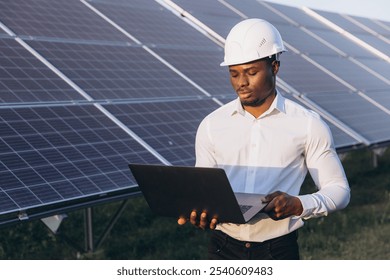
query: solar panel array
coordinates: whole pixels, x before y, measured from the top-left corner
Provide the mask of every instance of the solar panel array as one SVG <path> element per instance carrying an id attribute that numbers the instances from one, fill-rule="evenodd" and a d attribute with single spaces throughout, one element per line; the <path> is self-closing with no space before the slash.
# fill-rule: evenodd
<path id="1" fill-rule="evenodd" d="M 206 114 L 236 97 L 230 86 L 226 68 L 219 67 L 223 54 L 221 37 L 225 37 L 234 24 L 247 17 L 260 17 L 269 20 L 280 30 L 289 51 L 283 55 L 278 88 L 286 96 L 320 113 L 331 127 L 338 150 L 343 151 L 358 147 L 387 145 L 390 140 L 390 72 L 389 63 L 321 22 L 300 9 L 254 0 L 185 1 L 105 0 L 22 0 L 16 1 L 0 0 L 0 224 L 17 215 L 24 217 L 49 210 L 58 211 L 67 207 L 83 207 L 96 204 L 108 198 L 117 199 L 130 196 L 138 190 L 127 166 L 129 162 L 194 165 L 194 137 L 198 124 Z M 389 23 L 316 11 L 320 15 L 328 18 L 382 52 L 388 54 Z"/>

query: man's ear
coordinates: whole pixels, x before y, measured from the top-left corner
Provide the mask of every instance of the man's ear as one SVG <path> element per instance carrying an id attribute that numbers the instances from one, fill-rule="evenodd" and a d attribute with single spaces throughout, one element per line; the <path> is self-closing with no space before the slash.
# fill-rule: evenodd
<path id="1" fill-rule="evenodd" d="M 274 75 L 276 75 L 278 73 L 280 65 L 280 61 L 276 60 L 275 59 L 272 63 L 272 70 Z"/>

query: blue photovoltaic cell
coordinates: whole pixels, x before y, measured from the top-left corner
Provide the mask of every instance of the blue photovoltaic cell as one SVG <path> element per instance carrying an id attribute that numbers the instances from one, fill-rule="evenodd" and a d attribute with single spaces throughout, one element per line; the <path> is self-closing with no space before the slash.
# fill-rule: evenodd
<path id="1" fill-rule="evenodd" d="M 228 3 L 237 9 L 247 17 L 252 18 L 260 18 L 265 20 L 271 23 L 278 28 L 279 25 L 287 25 L 292 24 L 288 20 L 273 12 L 266 8 L 263 4 L 256 0 L 223 0 Z M 270 4 L 272 3 L 267 3 Z"/>
<path id="2" fill-rule="evenodd" d="M 296 54 L 292 51 L 289 51 L 281 56 L 281 64 L 280 69 L 278 74 L 280 78 L 292 86 L 301 93 L 305 94 L 309 93 L 326 92 L 342 92 L 349 91 L 349 89 L 341 83 L 329 75 L 322 71 L 311 63 L 300 56 Z"/>
<path id="3" fill-rule="evenodd" d="M 227 94 L 231 93 L 231 87 L 228 78 L 228 73 L 227 68 L 219 66 L 223 58 L 223 49 L 216 44 L 204 35 L 167 10 L 162 10 L 162 6 L 155 2 L 145 3 L 145 1 L 140 1 L 121 3 L 114 4 L 110 1 L 105 3 L 97 2 L 92 2 L 93 6 L 113 20 L 143 44 L 150 46 L 155 52 L 168 62 L 190 78 L 210 94 L 215 95 Z"/>
<path id="4" fill-rule="evenodd" d="M 369 72 L 353 63 L 349 59 L 333 56 L 326 56 L 312 55 L 311 58 L 348 83 L 357 89 L 364 92 L 371 90 L 379 90 L 390 89 L 390 81 L 386 82 L 369 73 Z M 337 67 L 334 66 L 337 65 Z M 381 72 L 378 73 L 381 74 Z"/>
<path id="5" fill-rule="evenodd" d="M 64 1 L 56 0 L 20 0 L 14 1 L 10 0 L 4 1 L 0 1 L 0 17 L 2 22 L 9 28 L 18 35 L 72 39 L 89 40 L 118 41 L 130 41 L 124 35 L 119 32 L 97 15 L 79 0 L 68 0 Z"/>
<path id="6" fill-rule="evenodd" d="M 155 1 L 138 1 L 92 1 L 91 4 L 121 27 L 123 28 L 143 44 L 154 47 L 178 48 L 185 47 L 201 49 L 209 49 L 218 50 L 217 46 L 210 40 L 206 40 L 205 36 L 169 11 L 165 9 Z"/>
<path id="7" fill-rule="evenodd" d="M 360 23 L 364 25 L 375 32 L 387 38 L 390 38 L 390 28 L 386 28 L 386 26 L 382 24 L 380 24 L 378 20 L 375 20 L 367 18 L 355 16 L 349 16 Z M 388 23 L 389 25 L 390 27 L 390 23 Z"/>
<path id="8" fill-rule="evenodd" d="M 390 91 L 387 87 L 386 89 L 380 90 L 375 90 L 366 91 L 365 94 L 366 95 L 374 100 L 387 109 L 390 110 Z"/>
<path id="9" fill-rule="evenodd" d="M 193 166 L 195 163 L 195 152 L 194 148 L 196 131 L 198 126 L 203 118 L 214 110 L 220 106 L 213 101 L 208 99 L 204 100 L 188 100 L 165 102 L 150 102 L 138 104 L 126 104 L 104 105 L 112 114 L 133 131 L 173 165 L 186 165 Z"/>
<path id="10" fill-rule="evenodd" d="M 343 148 L 347 148 L 347 149 L 353 146 L 357 146 L 360 145 L 360 142 L 349 135 L 347 134 L 342 130 L 334 124 L 325 119 L 323 119 L 327 124 L 331 130 L 334 141 L 335 146 L 337 150 L 342 150 Z M 305 105 L 300 98 L 289 97 L 286 93 L 285 95 L 287 99 L 288 98 L 304 107 L 308 109 L 312 109 Z"/>
<path id="11" fill-rule="evenodd" d="M 373 143 L 383 142 L 390 140 L 390 115 L 380 110 L 375 106 L 357 94 L 345 93 L 321 93 L 311 94 L 306 96 L 328 112 L 335 116 L 344 123 Z"/>
<path id="12" fill-rule="evenodd" d="M 376 58 L 373 54 L 366 49 L 358 45 L 344 36 L 336 32 L 330 30 L 316 29 L 311 30 L 311 31 L 337 48 L 350 56 L 355 58 L 359 60 L 363 57 L 370 58 Z"/>
<path id="13" fill-rule="evenodd" d="M 220 2 L 215 0 L 211 1 L 203 1 L 173 0 L 173 2 L 189 13 L 216 32 L 221 36 L 225 38 L 229 32 L 232 26 L 239 22 L 242 18 L 236 13 L 231 10 L 225 6 Z"/>
<path id="14" fill-rule="evenodd" d="M 131 99 L 153 98 L 197 96 L 204 95 L 189 83 L 139 46 L 135 45 L 115 45 L 62 43 L 41 41 L 30 41 L 28 43 L 69 78 L 90 95 L 94 100 Z"/>
<path id="15" fill-rule="evenodd" d="M 284 41 L 291 45 L 298 50 L 303 53 L 310 56 L 319 54 L 320 55 L 334 56 L 335 57 L 340 55 L 334 49 L 330 48 L 322 42 L 314 38 L 310 35 L 295 26 L 289 25 L 278 25 L 277 27 Z"/>
<path id="16" fill-rule="evenodd" d="M 372 53 L 348 39 L 344 36 L 332 30 L 324 24 L 305 13 L 302 9 L 287 6 L 274 3 L 266 3 L 273 8 L 282 13 L 290 20 L 304 27 L 314 34 L 337 48 L 350 56 L 357 57 L 375 57 Z M 299 50 L 303 51 L 305 43 L 309 49 L 311 49 L 310 53 L 316 53 L 317 49 L 314 45 L 312 49 L 311 46 L 316 41 L 312 38 L 309 45 L 306 41 L 296 42 L 299 40 L 294 40 L 294 36 L 290 36 L 289 32 L 283 32 L 283 38 L 288 42 L 298 47 Z"/>
<path id="17" fill-rule="evenodd" d="M 343 17 L 339 14 L 315 10 L 317 13 L 326 18 L 343 29 L 352 34 L 366 43 L 377 49 L 383 53 L 389 56 L 390 54 L 390 50 L 389 43 L 379 38 L 374 35 L 367 32 L 367 31 Z"/>
<path id="18" fill-rule="evenodd" d="M 390 63 L 389 63 L 378 58 L 359 58 L 357 59 L 363 63 L 363 64 L 368 66 L 372 69 L 375 69 L 375 71 L 388 80 L 390 80 Z"/>
<path id="19" fill-rule="evenodd" d="M 161 49 L 157 49 L 158 54 L 168 61 L 193 81 L 200 86 L 210 94 L 217 97 L 223 96 L 224 97 L 235 96 L 235 93 L 231 85 L 228 67 L 221 67 L 220 64 L 223 60 L 222 52 L 218 55 L 214 52 L 192 50 L 188 50 L 183 52 L 179 52 L 175 50 Z"/>
<path id="20" fill-rule="evenodd" d="M 84 100 L 84 98 L 73 89 L 64 81 L 17 42 L 13 39 L 0 39 L 0 58 L 1 62 L 0 71 L 0 103 L 13 103 L 26 102 L 30 103 L 35 102 L 47 102 L 77 100 Z"/>
<path id="21" fill-rule="evenodd" d="M 305 27 L 312 31 L 320 29 L 326 30 L 330 30 L 327 26 L 310 16 L 302 10 L 302 9 L 290 6 L 275 3 L 264 1 L 256 1 L 261 3 L 265 3 L 267 5 L 261 5 L 262 8 L 268 6 L 270 6 L 289 18 L 289 19 L 299 23 L 300 26 Z M 270 13 L 274 14 L 273 12 Z M 269 9 L 266 10 L 269 11 Z"/>
<path id="22" fill-rule="evenodd" d="M 153 163 L 159 163 L 156 158 L 92 105 L 76 106 L 67 106 L 0 109 L 0 154 L 2 167 L 0 171 L 1 184 L 0 189 L 0 212 L 2 213 L 46 205 L 68 200 L 97 195 L 134 186 L 135 182 L 131 176 L 128 167 L 128 162 Z"/>

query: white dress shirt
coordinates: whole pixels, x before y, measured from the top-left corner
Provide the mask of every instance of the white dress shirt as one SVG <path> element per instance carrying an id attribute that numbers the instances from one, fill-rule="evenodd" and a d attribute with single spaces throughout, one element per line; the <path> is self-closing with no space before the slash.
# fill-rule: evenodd
<path id="1" fill-rule="evenodd" d="M 257 118 L 244 110 L 238 98 L 219 108 L 207 116 L 201 123 L 198 129 L 196 139 L 196 166 L 223 168 L 226 172 L 234 191 L 239 192 L 267 194 L 279 190 L 299 198 L 303 207 L 303 212 L 300 217 L 296 216 L 277 221 L 273 220 L 261 212 L 246 224 L 220 223 L 217 228 L 234 238 L 245 241 L 260 242 L 286 234 L 303 226 L 303 219 L 314 217 L 324 216 L 333 211 L 343 208 L 349 203 L 350 195 L 350 189 L 342 166 L 334 148 L 332 136 L 328 127 L 315 112 L 308 110 L 278 93 L 269 109 Z M 301 186 L 307 173 L 308 169 L 318 189 L 313 194 L 299 195 Z"/>

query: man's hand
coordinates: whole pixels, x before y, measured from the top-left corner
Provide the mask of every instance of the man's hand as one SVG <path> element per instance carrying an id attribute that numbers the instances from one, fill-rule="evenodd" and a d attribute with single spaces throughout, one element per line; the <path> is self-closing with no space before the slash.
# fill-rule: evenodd
<path id="1" fill-rule="evenodd" d="M 298 216 L 302 214 L 303 208 L 301 203 L 299 199 L 284 192 L 277 191 L 266 196 L 263 200 L 264 203 L 268 203 L 263 210 L 268 215 L 275 220 L 280 220 L 292 216 Z"/>
<path id="2" fill-rule="evenodd" d="M 191 224 L 204 230 L 208 228 L 214 230 L 218 222 L 216 218 L 212 218 L 210 222 L 208 220 L 207 214 L 206 212 L 202 212 L 199 218 L 197 213 L 195 210 L 191 212 L 189 220 L 190 220 Z M 187 221 L 188 219 L 184 217 L 180 217 L 178 220 L 178 224 L 180 225 L 184 225 Z"/>

